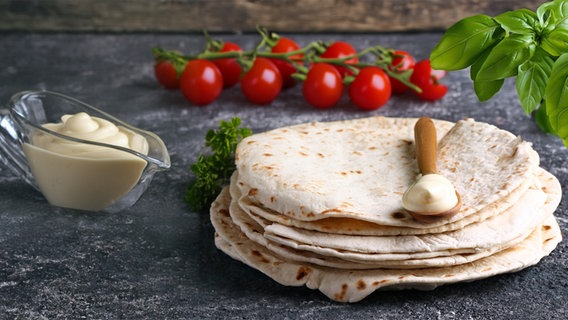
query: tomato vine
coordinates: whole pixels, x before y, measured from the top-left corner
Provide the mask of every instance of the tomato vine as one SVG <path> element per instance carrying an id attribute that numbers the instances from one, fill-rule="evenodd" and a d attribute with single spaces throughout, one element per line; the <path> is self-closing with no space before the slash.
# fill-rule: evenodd
<path id="1" fill-rule="evenodd" d="M 206 44 L 203 50 L 193 54 L 184 54 L 176 50 L 167 50 L 157 46 L 151 50 L 155 60 L 155 74 L 158 82 L 167 88 L 180 88 L 188 100 L 196 105 L 206 105 L 214 101 L 220 91 L 239 83 L 246 98 L 253 104 L 269 104 L 284 90 L 303 82 L 303 94 L 306 101 L 316 108 L 331 108 L 348 89 L 351 101 L 362 110 L 373 110 L 382 107 L 389 99 L 391 95 L 403 92 L 400 87 L 409 88 L 422 99 L 425 90 L 432 90 L 440 85 L 437 78 L 432 80 L 429 86 L 424 85 L 427 81 L 416 83 L 411 80 L 414 64 L 409 65 L 406 61 L 414 59 L 409 53 L 376 45 L 357 51 L 347 42 L 338 41 L 327 43 L 319 40 L 313 41 L 302 47 L 292 40 L 262 28 L 258 28 L 260 39 L 252 50 L 244 50 L 237 44 L 214 39 L 205 31 Z M 340 77 L 339 82 L 332 88 L 323 88 L 319 82 L 323 81 L 321 70 L 330 69 L 319 65 L 329 66 L 338 70 Z M 208 70 L 207 60 L 211 62 L 219 69 L 222 79 L 211 78 L 198 70 Z M 201 92 L 209 98 L 203 99 L 194 95 L 195 87 L 208 88 Z M 445 93 L 436 95 L 434 99 L 429 94 L 427 101 L 441 99 Z M 384 85 L 377 87 L 370 82 L 379 79 Z M 432 70 L 426 70 L 423 76 L 432 77 Z M 390 82 L 396 82 L 396 90 L 393 92 Z M 314 66 L 318 66 L 319 71 L 312 70 Z M 192 72 L 188 71 L 190 67 L 196 68 Z M 331 94 L 331 96 L 322 96 L 318 94 Z M 182 76 L 189 73 L 193 76 Z"/>

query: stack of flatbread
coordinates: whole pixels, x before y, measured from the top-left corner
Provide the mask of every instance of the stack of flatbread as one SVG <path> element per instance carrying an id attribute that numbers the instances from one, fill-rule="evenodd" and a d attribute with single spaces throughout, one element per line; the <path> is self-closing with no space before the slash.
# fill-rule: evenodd
<path id="1" fill-rule="evenodd" d="M 237 168 L 228 187 L 223 190 L 211 207 L 211 220 L 216 231 L 215 240 L 217 247 L 233 258 L 259 270 L 283 285 L 302 286 L 317 289 L 335 301 L 356 302 L 378 289 L 414 288 L 428 290 L 443 284 L 475 280 L 503 273 L 516 271 L 535 264 L 554 249 L 561 239 L 560 229 L 553 215 L 562 195 L 558 180 L 539 166 L 539 157 L 530 144 L 508 132 L 491 125 L 467 119 L 454 123 L 434 119 L 438 134 L 438 172 L 449 179 L 461 196 L 463 204 L 459 213 L 448 219 L 430 223 L 419 222 L 401 207 L 402 195 L 416 179 L 419 173 L 414 150 L 414 125 L 417 119 L 375 117 L 364 119 L 290 126 L 250 136 L 239 144 L 236 156 Z"/>

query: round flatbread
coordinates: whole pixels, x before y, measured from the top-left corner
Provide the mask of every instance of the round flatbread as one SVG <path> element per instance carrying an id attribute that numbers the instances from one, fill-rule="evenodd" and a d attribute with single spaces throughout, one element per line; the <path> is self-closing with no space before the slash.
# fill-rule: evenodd
<path id="1" fill-rule="evenodd" d="M 376 290 L 383 288 L 398 289 L 413 289 L 430 290 L 444 284 L 481 279 L 498 274 L 517 271 L 535 264 L 552 251 L 561 240 L 561 233 L 558 225 L 553 216 L 549 216 L 543 224 L 535 229 L 529 236 L 517 245 L 473 262 L 450 267 L 436 268 L 406 269 L 408 270 L 394 269 L 349 270 L 319 266 L 305 262 L 300 262 L 286 259 L 276 254 L 265 247 L 251 240 L 231 221 L 229 212 L 230 196 L 229 189 L 225 188 L 211 207 L 211 221 L 215 228 L 215 245 L 230 256 L 262 272 L 283 285 L 298 286 L 305 285 L 312 289 L 318 289 L 332 300 L 344 302 L 358 302 Z"/>
<path id="2" fill-rule="evenodd" d="M 528 143 L 505 131 L 488 124 L 474 121 L 470 119 L 460 121 L 453 126 L 448 122 L 435 120 L 439 139 L 438 168 L 441 174 L 447 177 L 462 196 L 463 203 L 462 210 L 451 219 L 427 224 L 414 220 L 401 206 L 401 196 L 415 180 L 418 172 L 414 155 L 413 130 L 416 119 L 374 117 L 363 119 L 333 122 L 304 124 L 282 128 L 251 136 L 243 140 L 237 148 L 236 163 L 243 195 L 255 205 L 299 221 L 323 221 L 333 219 L 330 223 L 323 223 L 341 233 L 350 233 L 339 228 L 378 229 L 372 225 L 402 228 L 426 229 L 418 233 L 428 232 L 433 228 L 456 222 L 469 217 L 468 223 L 479 222 L 499 212 L 493 206 L 511 205 L 531 186 L 534 170 L 538 165 L 538 156 Z M 509 202 L 503 202 L 503 198 L 511 198 Z"/>

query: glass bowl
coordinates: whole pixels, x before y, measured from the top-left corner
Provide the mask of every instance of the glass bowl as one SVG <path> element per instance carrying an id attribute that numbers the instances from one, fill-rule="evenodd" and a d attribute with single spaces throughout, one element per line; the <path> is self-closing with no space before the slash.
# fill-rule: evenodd
<path id="1" fill-rule="evenodd" d="M 117 212 L 131 207 L 142 195 L 148 187 L 155 173 L 170 168 L 169 154 L 164 143 L 156 134 L 131 126 L 100 110 L 83 102 L 59 93 L 47 91 L 26 91 L 15 94 L 8 103 L 8 109 L 0 109 L 0 161 L 29 184 L 41 192 L 50 204 L 61 207 L 89 211 Z M 87 140 L 60 133 L 49 129 L 48 123 L 61 123 L 62 116 L 79 114 L 85 113 L 92 117 L 106 120 L 129 137 L 144 143 L 143 151 L 135 151 L 129 148 L 107 143 Z M 84 149 L 95 150 L 96 157 L 92 157 L 89 152 L 82 154 L 70 152 L 61 153 L 45 147 L 44 141 L 66 150 Z"/>

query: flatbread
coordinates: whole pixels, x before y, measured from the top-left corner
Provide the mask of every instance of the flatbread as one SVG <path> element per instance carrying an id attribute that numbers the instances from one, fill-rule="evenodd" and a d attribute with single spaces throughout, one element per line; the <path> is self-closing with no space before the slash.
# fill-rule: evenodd
<path id="1" fill-rule="evenodd" d="M 413 130 L 416 119 L 375 117 L 370 118 L 334 122 L 305 124 L 282 128 L 251 136 L 243 140 L 238 146 L 236 163 L 243 194 L 255 205 L 299 221 L 314 221 L 326 219 L 335 219 L 326 226 L 337 225 L 337 220 L 349 219 L 346 227 L 350 228 L 356 220 L 362 222 L 364 229 L 377 229 L 367 223 L 382 226 L 395 226 L 398 232 L 403 232 L 403 228 L 424 229 L 421 233 L 429 233 L 431 229 L 454 223 L 470 216 L 468 223 L 481 221 L 499 213 L 493 206 L 511 205 L 530 187 L 534 173 L 534 168 L 538 167 L 538 156 L 528 143 L 505 131 L 488 124 L 469 119 L 460 121 L 454 126 L 448 122 L 435 120 L 440 139 L 438 167 L 441 174 L 447 177 L 462 196 L 464 205 L 461 211 L 450 220 L 427 224 L 411 219 L 401 205 L 401 195 L 415 181 L 418 170 L 414 157 Z M 512 198 L 510 202 L 503 202 L 502 198 Z"/>
<path id="2" fill-rule="evenodd" d="M 538 182 L 533 179 L 527 179 L 521 186 L 499 201 L 486 206 L 474 215 L 470 215 L 462 219 L 436 226 L 429 225 L 424 225 L 420 228 L 412 227 L 390 226 L 386 226 L 371 222 L 352 218 L 334 217 L 311 221 L 298 220 L 264 207 L 260 204 L 251 200 L 247 195 L 252 190 L 240 181 L 236 182 L 240 194 L 239 203 L 242 208 L 253 216 L 257 216 L 275 223 L 298 228 L 332 234 L 362 235 L 375 236 L 417 235 L 439 233 L 458 230 L 471 224 L 485 220 L 487 218 L 505 211 L 519 201 L 528 190 L 530 186 Z M 404 220 L 412 220 L 412 217 L 402 209 L 394 215 L 398 214 L 397 219 Z M 556 177 L 551 178 L 558 184 Z"/>
<path id="3" fill-rule="evenodd" d="M 248 137 L 239 144 L 236 155 L 236 169 L 229 187 L 224 188 L 211 207 L 210 217 L 215 230 L 215 245 L 230 256 L 262 272 L 283 285 L 302 286 L 317 289 L 333 300 L 349 302 L 359 301 L 376 290 L 412 288 L 426 290 L 445 284 L 480 279 L 498 274 L 517 271 L 532 265 L 551 252 L 561 240 L 561 232 L 553 215 L 562 197 L 561 185 L 554 176 L 539 167 L 538 155 L 529 144 L 508 132 L 468 118 L 456 123 L 434 120 L 438 133 L 438 170 L 449 179 L 461 195 L 463 208 L 452 218 L 431 223 L 416 221 L 401 205 L 402 195 L 415 180 L 418 173 L 413 144 L 415 119 L 373 117 L 365 119 L 298 125 L 274 130 Z"/>
<path id="4" fill-rule="evenodd" d="M 457 231 L 417 236 L 394 236 L 386 237 L 352 236 L 321 233 L 288 227 L 253 218 L 242 210 L 235 199 L 238 195 L 238 190 L 232 182 L 230 189 L 231 200 L 230 209 L 230 216 L 232 220 L 248 238 L 284 257 L 298 261 L 308 262 L 320 265 L 348 269 L 366 269 L 382 267 L 397 268 L 435 267 L 456 265 L 474 261 L 509 247 L 524 239 L 549 216 L 553 213 L 561 198 L 561 187 L 555 178 L 544 170 L 540 169 L 540 175 L 543 185 L 529 189 L 522 199 L 506 212 L 480 223 L 473 224 Z"/>
<path id="5" fill-rule="evenodd" d="M 318 266 L 313 264 L 288 260 L 277 255 L 263 246 L 251 240 L 235 225 L 231 221 L 229 211 L 230 197 L 229 188 L 225 188 L 211 207 L 211 220 L 216 230 L 215 243 L 218 248 L 230 256 L 262 272 L 281 284 L 289 286 L 300 286 L 305 285 L 310 288 L 319 290 L 332 300 L 344 302 L 357 302 L 379 289 L 411 289 L 430 290 L 444 284 L 481 279 L 498 274 L 517 271 L 535 264 L 552 251 L 561 240 L 560 228 L 552 215 L 529 236 L 517 245 L 473 262 L 451 267 L 414 269 L 404 270 L 396 269 L 347 270 Z"/>
<path id="6" fill-rule="evenodd" d="M 440 233 L 432 233 L 420 235 L 398 236 L 361 236 L 332 234 L 308 230 L 272 223 L 264 226 L 264 237 L 276 242 L 288 245 L 296 249 L 323 248 L 328 249 L 332 248 L 344 252 L 377 253 L 404 253 L 431 252 L 461 249 L 470 249 L 474 252 L 486 250 L 509 242 L 520 237 L 525 237 L 548 216 L 554 212 L 561 199 L 561 188 L 559 182 L 549 173 L 540 169 L 542 178 L 525 193 L 518 202 L 505 211 L 482 222 L 474 223 L 457 230 Z"/>

